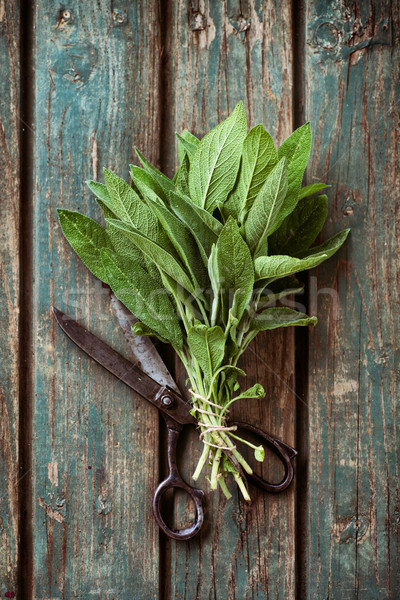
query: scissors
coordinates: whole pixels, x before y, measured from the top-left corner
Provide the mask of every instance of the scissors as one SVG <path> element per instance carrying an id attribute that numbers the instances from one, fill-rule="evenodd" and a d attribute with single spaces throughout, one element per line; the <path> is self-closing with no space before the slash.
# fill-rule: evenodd
<path id="1" fill-rule="evenodd" d="M 158 486 L 153 497 L 152 508 L 156 522 L 166 535 L 176 540 L 187 540 L 195 536 L 200 530 L 204 521 L 204 492 L 187 484 L 180 475 L 176 459 L 178 438 L 183 428 L 190 425 L 197 426 L 197 421 L 190 413 L 191 406 L 181 395 L 177 386 L 151 341 L 147 339 L 153 349 L 150 355 L 158 363 L 163 374 L 159 383 L 139 367 L 126 359 L 74 320 L 56 308 L 52 307 L 54 318 L 63 331 L 80 349 L 158 409 L 161 413 L 167 428 L 167 455 L 169 474 Z M 256 435 L 281 461 L 285 470 L 284 477 L 280 483 L 270 483 L 254 473 L 242 473 L 250 483 L 267 492 L 276 493 L 283 491 L 291 484 L 294 476 L 293 460 L 297 453 L 293 448 L 251 424 L 231 420 L 228 424 Z M 166 524 L 161 512 L 162 496 L 171 488 L 180 488 L 192 498 L 196 511 L 193 523 L 188 527 L 181 529 L 173 529 Z"/>

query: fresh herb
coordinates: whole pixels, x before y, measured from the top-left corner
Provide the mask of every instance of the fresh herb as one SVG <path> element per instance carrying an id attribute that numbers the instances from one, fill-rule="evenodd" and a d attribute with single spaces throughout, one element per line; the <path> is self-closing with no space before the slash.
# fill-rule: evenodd
<path id="1" fill-rule="evenodd" d="M 171 181 L 136 151 L 142 167 L 131 166 L 132 185 L 104 169 L 105 184 L 89 181 L 88 186 L 96 196 L 106 218 L 107 228 L 74 211 L 58 210 L 61 227 L 70 244 L 93 274 L 109 285 L 115 294 L 139 320 L 132 328 L 137 335 L 151 335 L 171 344 L 186 368 L 193 404 L 191 412 L 197 418 L 204 449 L 193 477 L 197 479 L 206 463 L 210 466 L 209 478 L 213 490 L 219 486 L 230 497 L 224 478 L 232 474 L 247 501 L 249 497 L 242 471 L 251 472 L 251 468 L 236 447 L 238 440 L 251 446 L 258 461 L 264 460 L 264 449 L 240 438 L 226 422 L 230 408 L 235 401 L 262 397 L 266 394 L 260 384 L 240 393 L 237 378 L 245 373 L 237 367 L 238 359 L 258 332 L 282 327 L 316 325 L 316 318 L 276 304 L 283 296 L 301 291 L 302 287 L 293 274 L 317 266 L 340 248 L 349 233 L 345 230 L 318 246 L 312 247 L 327 217 L 327 196 L 316 194 L 326 186 L 319 184 L 302 187 L 302 181 L 311 147 L 311 131 L 308 123 L 296 130 L 277 150 L 270 135 L 259 124 L 248 132 L 244 108 L 241 101 L 230 116 L 200 140 L 186 130 L 178 136 L 180 166 Z"/>

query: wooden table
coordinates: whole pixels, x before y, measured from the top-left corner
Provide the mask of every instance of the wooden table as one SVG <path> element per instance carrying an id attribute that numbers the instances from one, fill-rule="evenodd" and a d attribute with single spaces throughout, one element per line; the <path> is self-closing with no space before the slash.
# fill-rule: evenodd
<path id="1" fill-rule="evenodd" d="M 1 61 L 0 148 L 2 180 L 0 207 L 1 263 L 0 598 L 32 599 L 258 599 L 363 600 L 398 599 L 400 594 L 399 382 L 399 3 L 386 0 L 365 2 L 242 0 L 156 1 L 88 0 L 21 2 L 9 0 L 0 3 Z M 187 544 L 162 538 L 151 514 L 151 497 L 165 464 L 158 458 L 164 435 L 156 412 L 83 355 L 59 332 L 49 313 L 54 303 L 129 357 L 131 353 L 111 309 L 109 291 L 90 275 L 63 238 L 56 217 L 56 207 L 76 209 L 99 219 L 100 211 L 83 181 L 102 178 L 103 165 L 127 178 L 134 145 L 170 175 L 177 161 L 174 133 L 186 127 L 200 136 L 225 117 L 242 98 L 252 125 L 262 121 L 279 142 L 308 118 L 313 126 L 313 149 L 306 182 L 328 181 L 330 205 L 326 236 L 350 225 L 352 235 L 340 253 L 310 274 L 307 297 L 298 298 L 320 322 L 311 332 L 287 330 L 257 337 L 243 361 L 249 384 L 259 381 L 266 387 L 268 399 L 243 405 L 235 412 L 299 448 L 295 485 L 277 497 L 252 490 L 253 502 L 245 507 L 236 493 L 230 502 L 207 488 L 207 524 L 199 536 Z M 184 442 L 188 477 L 199 447 L 195 437 Z M 173 357 L 164 352 L 172 370 Z"/>

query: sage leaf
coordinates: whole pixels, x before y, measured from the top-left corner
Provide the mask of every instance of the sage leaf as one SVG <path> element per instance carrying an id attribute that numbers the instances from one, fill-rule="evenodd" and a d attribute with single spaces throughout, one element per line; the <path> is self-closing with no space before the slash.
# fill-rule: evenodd
<path id="1" fill-rule="evenodd" d="M 143 323 L 139 321 L 138 321 L 132 325 L 132 331 L 135 335 L 142 336 L 156 336 L 164 342 L 168 342 L 167 341 L 164 337 L 163 339 L 159 334 L 149 327 Z"/>
<path id="2" fill-rule="evenodd" d="M 173 256 L 158 244 L 149 238 L 145 236 L 135 228 L 119 221 L 113 220 L 107 220 L 107 223 L 116 227 L 127 233 L 132 241 L 162 270 L 172 277 L 178 283 L 190 293 L 195 293 L 194 287 L 184 269 Z"/>
<path id="3" fill-rule="evenodd" d="M 243 143 L 247 130 L 247 123 L 243 103 L 239 102 L 231 115 L 202 138 L 191 160 L 189 176 L 189 186 L 191 197 L 194 203 L 212 213 L 217 206 L 222 206 L 233 187 L 237 176 Z"/>
<path id="4" fill-rule="evenodd" d="M 189 170 L 190 166 L 189 164 L 189 160 L 187 156 L 185 156 L 179 169 L 179 172 L 176 179 L 176 191 L 188 197 L 190 193 L 189 188 Z"/>
<path id="5" fill-rule="evenodd" d="M 105 184 L 91 180 L 86 180 L 86 184 L 95 196 L 108 206 L 110 208 L 112 205 L 112 200 Z"/>
<path id="6" fill-rule="evenodd" d="M 164 204 L 167 202 L 167 192 L 152 175 L 142 168 L 130 164 L 130 173 L 132 181 L 144 198 L 149 197 L 155 201 Z"/>
<path id="7" fill-rule="evenodd" d="M 264 288 L 264 289 L 257 306 L 257 311 L 268 306 L 287 296 L 301 293 L 304 289 L 304 284 L 299 282 L 298 280 L 293 277 L 286 277 L 288 278 L 283 278 L 271 283 L 268 288 Z"/>
<path id="8" fill-rule="evenodd" d="M 177 348 L 181 348 L 183 341 L 182 334 L 173 305 L 164 290 L 149 275 L 141 266 L 131 261 L 125 261 L 109 251 L 103 249 L 101 255 L 108 282 L 116 297 L 135 315 L 146 325 L 157 333 L 163 338 L 171 342 Z"/>
<path id="9" fill-rule="evenodd" d="M 299 326 L 314 326 L 317 322 L 317 317 L 310 317 L 307 315 L 287 307 L 272 307 L 264 310 L 253 319 L 250 324 L 250 331 L 262 331 L 275 329 L 280 327 Z"/>
<path id="10" fill-rule="evenodd" d="M 242 221 L 244 216 L 251 208 L 268 175 L 271 171 L 278 161 L 277 151 L 271 136 L 261 124 L 251 129 L 243 142 L 242 157 L 238 180 L 236 185 L 223 207 L 224 214 L 234 216 L 237 220 Z"/>
<path id="11" fill-rule="evenodd" d="M 304 260 L 310 259 L 317 256 L 321 255 L 325 255 L 329 258 L 341 247 L 347 238 L 351 228 L 346 228 L 329 239 L 321 244 L 308 249 L 298 253 L 298 257 Z"/>
<path id="12" fill-rule="evenodd" d="M 207 287 L 209 282 L 207 274 L 204 268 L 204 265 L 198 252 L 196 243 L 188 228 L 172 213 L 165 207 L 150 201 L 149 205 L 161 223 L 169 238 L 183 263 L 187 268 L 191 276 L 193 282 L 196 288 Z"/>
<path id="13" fill-rule="evenodd" d="M 324 189 L 331 186 L 321 183 L 315 183 L 317 184 L 312 184 L 304 187 L 302 188 L 301 189 L 298 195 L 298 201 L 299 201 L 305 198 L 313 195 Z"/>
<path id="14" fill-rule="evenodd" d="M 121 229 L 112 224 L 116 217 L 106 217 L 106 221 L 108 226 L 107 232 L 117 255 L 126 259 L 130 259 L 144 267 L 145 267 L 145 256 L 141 250 L 134 244 L 127 234 L 123 232 L 121 233 Z"/>
<path id="15" fill-rule="evenodd" d="M 199 364 L 204 374 L 210 379 L 213 373 L 219 368 L 224 357 L 225 339 L 224 333 L 220 326 L 215 326 L 210 328 L 203 324 L 198 324 L 189 329 L 187 336 L 188 345 Z"/>
<path id="16" fill-rule="evenodd" d="M 113 218 L 117 219 L 117 215 L 115 215 L 111 209 L 101 200 L 98 198 L 97 197 L 96 201 L 99 206 L 102 210 L 103 212 L 104 218 Z"/>
<path id="17" fill-rule="evenodd" d="M 265 397 L 266 394 L 264 389 L 263 386 L 258 383 L 256 383 L 256 384 L 244 391 L 239 394 L 235 399 L 236 400 L 247 398 L 261 398 Z"/>
<path id="18" fill-rule="evenodd" d="M 288 188 L 286 197 L 281 210 L 278 225 L 293 211 L 298 201 L 300 191 L 303 177 L 311 149 L 311 143 L 312 141 L 310 123 L 306 123 L 293 132 L 290 137 L 285 140 L 278 150 L 278 158 L 286 157 L 287 162 Z"/>
<path id="19" fill-rule="evenodd" d="M 170 192 L 169 195 L 169 205 L 179 219 L 184 222 L 187 227 L 191 230 L 199 246 L 203 248 L 207 256 L 209 255 L 213 244 L 217 242 L 218 236 L 212 228 L 207 225 L 196 209 L 198 208 L 181 195 Z M 219 230 L 222 230 L 222 225 L 217 221 Z M 205 213 L 209 216 L 209 213 Z"/>
<path id="20" fill-rule="evenodd" d="M 222 230 L 223 226 L 221 222 L 206 210 L 194 204 L 190 198 L 181 194 L 182 197 L 189 206 L 200 218 L 215 235 L 218 236 Z"/>
<path id="21" fill-rule="evenodd" d="M 110 208 L 122 221 L 140 229 L 143 234 L 153 239 L 156 237 L 158 229 L 157 220 L 153 213 L 139 197 L 136 193 L 125 181 L 106 169 L 104 169 L 104 174 L 107 190 L 112 200 L 112 206 Z"/>
<path id="22" fill-rule="evenodd" d="M 305 251 L 298 257 L 293 257 L 285 255 L 262 256 L 255 259 L 255 266 L 256 280 L 265 279 L 273 279 L 289 275 L 303 270 L 307 270 L 317 266 L 335 253 L 343 244 L 350 230 L 346 229 L 332 237 L 326 242 L 317 247 Z"/>
<path id="23" fill-rule="evenodd" d="M 273 233 L 269 241 L 271 254 L 283 254 L 296 255 L 300 252 L 309 248 L 315 240 L 324 225 L 328 212 L 328 199 L 326 195 L 317 196 L 305 199 L 298 203 L 293 212 L 283 221 L 278 230 Z"/>
<path id="24" fill-rule="evenodd" d="M 186 154 L 189 160 L 190 161 L 196 150 L 200 142 L 201 141 L 186 130 L 184 130 L 181 135 L 175 133 L 176 136 L 179 142 L 178 150 L 179 154 L 179 161 L 181 165 Z"/>
<path id="25" fill-rule="evenodd" d="M 107 248 L 112 249 L 112 244 L 106 230 L 100 225 L 92 219 L 77 212 L 63 209 L 57 209 L 58 215 L 61 228 L 66 238 L 74 250 L 92 273 L 102 281 L 107 283 L 107 278 L 101 258 L 101 248 Z"/>
<path id="26" fill-rule="evenodd" d="M 135 151 L 143 167 L 152 177 L 154 179 L 159 183 L 162 188 L 169 191 L 174 190 L 174 185 L 172 181 L 155 167 L 143 156 L 139 150 L 135 146 Z"/>
<path id="27" fill-rule="evenodd" d="M 241 235 L 237 224 L 233 217 L 229 217 L 221 232 L 216 245 L 216 251 L 215 262 L 217 271 L 214 276 L 218 283 L 218 287 L 220 291 L 223 316 L 226 323 L 229 310 L 235 298 L 236 313 L 234 315 L 239 321 L 251 298 L 254 284 L 254 275 L 253 262 L 249 248 Z"/>
<path id="28" fill-rule="evenodd" d="M 257 447 L 256 447 L 254 451 L 255 459 L 259 462 L 263 462 L 265 458 L 265 451 L 262 445 L 261 445 Z"/>
<path id="29" fill-rule="evenodd" d="M 257 256 L 264 247 L 266 239 L 274 229 L 281 208 L 286 196 L 287 188 L 287 166 L 286 159 L 282 158 L 279 162 L 272 170 L 258 194 L 244 224 L 244 236 L 252 254 Z"/>

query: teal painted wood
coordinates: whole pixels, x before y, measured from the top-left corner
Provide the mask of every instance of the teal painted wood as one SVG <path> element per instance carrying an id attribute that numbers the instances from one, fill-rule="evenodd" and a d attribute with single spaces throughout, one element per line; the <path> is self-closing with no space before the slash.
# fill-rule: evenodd
<path id="1" fill-rule="evenodd" d="M 399 349 L 398 292 L 399 239 L 398 230 L 399 202 L 398 174 L 399 62 L 398 37 L 400 25 L 398 3 L 386 1 L 343 5 L 324 1 L 311 1 L 307 3 L 306 28 L 306 113 L 312 124 L 314 139 L 313 162 L 308 174 L 309 182 L 320 180 L 330 182 L 330 217 L 325 232 L 332 233 L 347 225 L 353 228 L 349 240 L 338 256 L 318 269 L 311 296 L 311 312 L 319 314 L 320 323 L 310 335 L 308 422 L 308 465 L 306 529 L 307 533 L 302 598 L 357 599 L 398 599 L 400 586 L 399 505 Z"/>
<path id="2" fill-rule="evenodd" d="M 158 479 L 158 415 L 125 387 L 79 352 L 55 325 L 49 312 L 52 304 L 66 311 L 115 348 L 129 354 L 119 326 L 111 310 L 109 293 L 82 265 L 63 237 L 57 222 L 56 207 L 75 209 L 99 219 L 100 211 L 84 183 L 86 178 L 102 179 L 101 167 L 105 165 L 127 178 L 135 142 L 151 160 L 158 160 L 159 115 L 157 87 L 160 51 L 158 39 L 159 17 L 157 3 L 150 0 L 142 3 L 71 1 L 63 8 L 47 0 L 37 3 L 35 18 L 36 80 L 35 91 L 35 190 L 33 205 L 35 223 L 33 304 L 35 417 L 34 442 L 34 573 L 33 598 L 95 598 L 146 599 L 158 597 L 159 533 L 152 517 L 150 499 Z"/>
<path id="3" fill-rule="evenodd" d="M 2 198 L 0 205 L 0 354 L 0 597 L 8 592 L 17 594 L 18 528 L 18 446 L 19 424 L 18 414 L 19 388 L 19 229 L 20 187 L 19 179 L 20 153 L 18 134 L 20 126 L 19 43 L 20 16 L 18 2 L 8 2 L 1 8 L 0 23 L 0 65 L 2 76 L 0 80 L 0 160 L 2 167 Z"/>
<path id="4" fill-rule="evenodd" d="M 267 3 L 264 9 L 256 2 L 234 2 L 206 3 L 173 3 L 170 18 L 172 33 L 168 38 L 170 45 L 167 52 L 170 87 L 166 93 L 170 99 L 165 147 L 171 148 L 174 130 L 180 131 L 185 127 L 201 136 L 226 116 L 240 99 L 244 100 L 251 125 L 263 122 L 277 140 L 282 140 L 292 130 L 292 55 L 290 46 L 291 16 L 288 4 Z M 241 600 L 245 598 L 262 599 L 269 596 L 281 599 L 294 597 L 294 510 L 295 488 L 274 497 L 251 488 L 252 504 L 245 507 L 232 484 L 233 498 L 227 502 L 222 494 L 210 490 L 203 477 L 200 482 L 206 491 L 207 512 L 206 525 L 198 537 L 185 545 L 170 541 L 166 570 L 172 574 L 167 597 L 179 599 L 225 598 Z M 294 443 L 294 357 L 293 332 L 261 336 L 250 348 L 242 366 L 248 374 L 245 386 L 260 381 L 267 390 L 268 400 L 244 402 L 234 414 L 274 433 L 289 443 Z M 183 444 L 185 476 L 190 480 L 200 448 L 197 433 Z M 175 516 L 178 522 L 190 519 L 192 507 L 188 504 Z M 173 173 L 173 154 L 164 159 L 167 172 Z M 267 461 L 264 473 L 269 469 L 278 477 L 276 466 Z M 182 385 L 185 378 L 181 373 Z"/>

